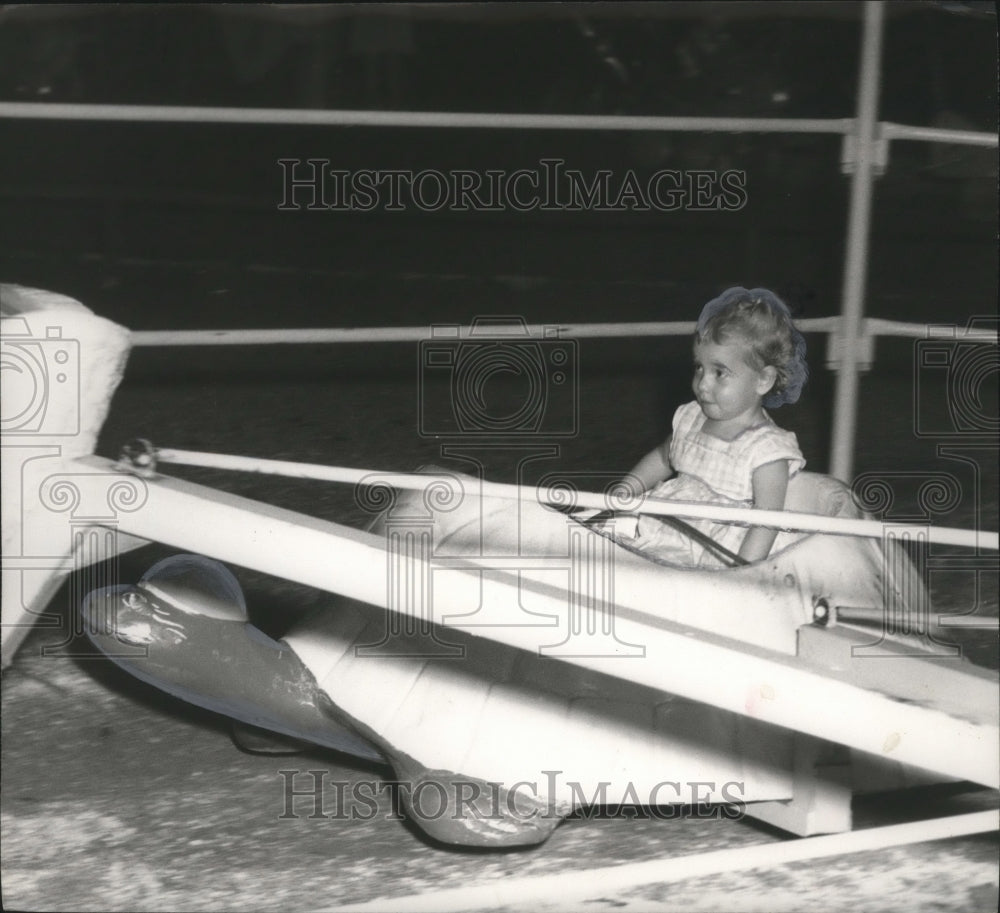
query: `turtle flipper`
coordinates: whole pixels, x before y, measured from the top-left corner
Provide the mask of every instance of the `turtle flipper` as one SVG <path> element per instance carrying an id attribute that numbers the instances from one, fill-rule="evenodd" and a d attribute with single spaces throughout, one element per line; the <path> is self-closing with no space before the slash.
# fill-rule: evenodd
<path id="1" fill-rule="evenodd" d="M 509 789 L 502 784 L 459 772 L 429 768 L 394 746 L 383 736 L 348 715 L 321 689 L 317 703 L 334 719 L 349 724 L 377 748 L 393 769 L 398 798 L 407 819 L 431 838 L 442 843 L 462 847 L 505 848 L 534 846 L 545 842 L 554 830 L 573 809 L 572 804 L 517 787 L 531 785 L 524 782 Z"/>
<path id="2" fill-rule="evenodd" d="M 239 583 L 223 565 L 198 555 L 179 555 L 156 564 L 136 586 L 118 586 L 97 590 L 86 597 L 82 609 L 85 629 L 92 642 L 114 662 L 136 677 L 186 701 L 260 728 L 374 761 L 383 757 L 364 739 L 322 711 L 317 704 L 318 687 L 313 676 L 287 644 L 271 638 L 246 621 L 246 609 Z"/>
<path id="3" fill-rule="evenodd" d="M 568 805 L 558 806 L 532 795 L 527 791 L 510 790 L 495 782 L 488 782 L 470 775 L 438 770 L 430 770 L 402 754 L 391 754 L 383 747 L 383 752 L 388 754 L 400 785 L 400 798 L 408 818 L 434 839 L 450 845 L 496 848 L 533 846 L 545 842 L 553 831 L 572 810 Z"/>
<path id="4" fill-rule="evenodd" d="M 242 751 L 252 754 L 275 755 L 291 755 L 300 754 L 307 751 L 313 747 L 310 743 L 251 725 L 238 720 L 233 720 L 230 729 L 230 737 L 234 744 Z"/>

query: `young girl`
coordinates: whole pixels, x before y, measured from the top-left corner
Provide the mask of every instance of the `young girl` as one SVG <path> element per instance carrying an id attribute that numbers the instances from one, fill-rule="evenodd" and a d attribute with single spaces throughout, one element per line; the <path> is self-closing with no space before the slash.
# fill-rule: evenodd
<path id="1" fill-rule="evenodd" d="M 735 287 L 707 304 L 699 317 L 694 344 L 694 401 L 676 409 L 671 437 L 644 457 L 631 473 L 653 498 L 713 503 L 726 506 L 783 509 L 788 479 L 806 465 L 794 434 L 780 429 L 764 409 L 796 402 L 808 374 L 803 338 L 793 325 L 787 306 L 768 290 Z M 654 515 L 642 515 L 630 545 L 672 563 L 693 566 L 721 566 L 723 562 L 712 549 Z M 747 562 L 767 557 L 776 536 L 776 530 L 697 520 L 684 521 Z"/>

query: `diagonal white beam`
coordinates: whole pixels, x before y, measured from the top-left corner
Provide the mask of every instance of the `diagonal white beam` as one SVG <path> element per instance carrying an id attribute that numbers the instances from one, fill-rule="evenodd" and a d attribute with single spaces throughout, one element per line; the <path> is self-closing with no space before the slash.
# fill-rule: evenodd
<path id="1" fill-rule="evenodd" d="M 490 882 L 405 896 L 383 897 L 367 902 L 334 907 L 330 913 L 375 913 L 386 909 L 401 913 L 463 913 L 474 910 L 507 907 L 512 909 L 541 908 L 548 903 L 580 902 L 601 897 L 616 896 L 644 885 L 674 882 L 724 872 L 773 867 L 799 861 L 882 849 L 991 831 L 1000 826 L 1000 813 L 994 810 L 889 826 L 865 829 L 848 833 L 739 847 L 672 858 L 545 875 L 504 877 Z"/>

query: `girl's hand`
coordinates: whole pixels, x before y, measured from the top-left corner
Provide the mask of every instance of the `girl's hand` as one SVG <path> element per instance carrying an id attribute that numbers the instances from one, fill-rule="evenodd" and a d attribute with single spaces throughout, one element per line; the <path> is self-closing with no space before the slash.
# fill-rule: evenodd
<path id="1" fill-rule="evenodd" d="M 670 476 L 673 471 L 669 461 L 669 451 L 671 438 L 667 438 L 665 442 L 642 458 L 631 471 L 628 476 L 638 478 L 643 491 L 647 491 Z"/>
<path id="2" fill-rule="evenodd" d="M 778 460 L 759 467 L 753 472 L 752 481 L 755 509 L 768 510 L 783 510 L 789 477 L 788 460 Z M 777 530 L 764 527 L 753 527 L 748 531 L 738 554 L 747 561 L 758 561 L 768 556 L 777 534 Z"/>

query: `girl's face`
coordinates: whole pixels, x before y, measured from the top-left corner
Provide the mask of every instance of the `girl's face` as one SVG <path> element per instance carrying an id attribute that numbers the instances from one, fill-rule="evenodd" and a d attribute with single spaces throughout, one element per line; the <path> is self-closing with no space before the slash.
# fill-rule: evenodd
<path id="1" fill-rule="evenodd" d="M 758 372 L 748 361 L 749 348 L 742 342 L 716 343 L 707 340 L 694 345 L 694 374 L 692 389 L 702 410 L 708 419 L 736 430 L 744 426 L 748 427 L 762 418 L 761 402 L 764 395 L 773 387 L 776 376 L 775 368 L 768 366 Z"/>

